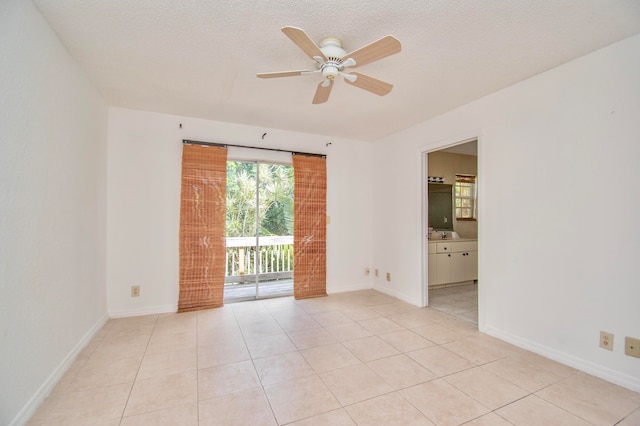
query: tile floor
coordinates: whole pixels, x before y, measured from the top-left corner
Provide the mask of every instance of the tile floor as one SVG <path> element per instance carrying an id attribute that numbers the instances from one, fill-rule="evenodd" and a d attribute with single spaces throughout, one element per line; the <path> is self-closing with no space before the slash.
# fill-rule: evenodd
<path id="1" fill-rule="evenodd" d="M 474 325 L 432 308 L 420 309 L 370 290 L 299 301 L 287 298 L 229 304 L 222 308 L 192 313 L 156 315 L 110 320 L 83 352 L 31 420 L 30 425 L 333 425 L 615 425 L 640 425 L 640 395 L 479 333 Z"/>
<path id="2" fill-rule="evenodd" d="M 429 290 L 429 303 L 430 307 L 476 325 L 478 324 L 478 300 L 477 283 L 440 288 Z"/>

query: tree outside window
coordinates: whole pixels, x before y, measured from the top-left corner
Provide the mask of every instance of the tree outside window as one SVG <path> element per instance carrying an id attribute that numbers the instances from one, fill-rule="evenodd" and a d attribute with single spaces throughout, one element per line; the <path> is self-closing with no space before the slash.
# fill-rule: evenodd
<path id="1" fill-rule="evenodd" d="M 454 188 L 455 210 L 456 220 L 461 221 L 475 221 L 477 218 L 476 204 L 477 196 L 477 177 L 472 175 L 456 175 L 456 179 Z"/>

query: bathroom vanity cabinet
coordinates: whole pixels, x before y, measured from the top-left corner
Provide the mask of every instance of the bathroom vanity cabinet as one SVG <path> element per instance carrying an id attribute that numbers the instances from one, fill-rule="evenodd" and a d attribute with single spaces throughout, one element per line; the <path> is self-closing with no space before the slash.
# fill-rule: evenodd
<path id="1" fill-rule="evenodd" d="M 428 278 L 430 287 L 473 281 L 478 279 L 478 273 L 477 240 L 458 239 L 454 240 L 436 240 L 429 241 L 428 248 Z"/>

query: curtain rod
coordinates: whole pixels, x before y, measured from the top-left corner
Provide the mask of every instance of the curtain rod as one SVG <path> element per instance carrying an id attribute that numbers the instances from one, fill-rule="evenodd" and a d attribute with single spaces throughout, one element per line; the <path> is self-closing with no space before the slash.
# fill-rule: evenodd
<path id="1" fill-rule="evenodd" d="M 290 153 L 294 155 L 301 155 L 317 157 L 326 158 L 326 154 L 312 153 L 303 152 L 286 150 L 273 148 L 248 146 L 229 144 L 198 141 L 183 139 L 183 144 L 188 144 L 201 145 L 223 147 L 234 147 L 254 149 L 273 151 Z"/>

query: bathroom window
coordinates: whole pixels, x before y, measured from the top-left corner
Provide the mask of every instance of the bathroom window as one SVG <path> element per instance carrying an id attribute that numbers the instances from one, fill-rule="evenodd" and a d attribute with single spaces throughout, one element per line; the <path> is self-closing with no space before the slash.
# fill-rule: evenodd
<path id="1" fill-rule="evenodd" d="M 455 210 L 456 220 L 461 221 L 474 221 L 478 218 L 476 216 L 477 184 L 477 177 L 472 175 L 456 175 L 454 188 Z"/>

